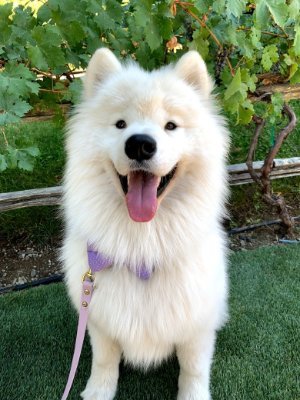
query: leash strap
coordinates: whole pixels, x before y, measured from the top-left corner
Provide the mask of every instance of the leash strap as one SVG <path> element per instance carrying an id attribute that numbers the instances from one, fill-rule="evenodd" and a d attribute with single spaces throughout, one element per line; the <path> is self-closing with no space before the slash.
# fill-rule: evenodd
<path id="1" fill-rule="evenodd" d="M 111 266 L 112 261 L 103 254 L 94 250 L 92 246 L 88 244 L 87 251 L 89 268 L 89 271 L 85 273 L 82 279 L 83 284 L 82 289 L 81 302 L 76 340 L 74 350 L 71 367 L 67 383 L 61 400 L 67 400 L 76 373 L 83 344 L 88 320 L 88 308 L 92 297 L 94 276 L 95 272 L 98 272 Z M 150 277 L 152 272 L 148 270 L 143 263 L 137 270 L 135 274 L 140 280 L 148 280 Z"/>
<path id="2" fill-rule="evenodd" d="M 90 270 L 89 272 L 84 275 L 83 280 L 81 303 L 76 339 L 73 357 L 68 379 L 63 395 L 61 400 L 66 400 L 68 396 L 73 383 L 74 378 L 76 373 L 83 344 L 84 340 L 87 323 L 88 317 L 88 308 L 91 300 L 93 289 L 93 276 Z"/>

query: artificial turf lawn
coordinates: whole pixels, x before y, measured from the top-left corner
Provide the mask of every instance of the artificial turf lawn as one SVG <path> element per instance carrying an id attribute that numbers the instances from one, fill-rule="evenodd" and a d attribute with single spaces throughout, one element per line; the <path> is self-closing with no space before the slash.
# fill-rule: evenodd
<path id="1" fill-rule="evenodd" d="M 300 398 L 300 320 L 299 311 L 300 289 L 299 275 L 300 263 L 300 244 L 287 247 L 268 247 L 250 251 L 242 251 L 231 255 L 229 272 L 230 278 L 230 319 L 225 328 L 219 333 L 212 373 L 211 387 L 214 400 L 296 400 Z M 0 350 L 1 367 L 0 380 L 0 400 L 43 400 L 59 400 L 66 381 L 71 359 L 77 318 L 67 298 L 64 286 L 60 283 L 0 296 L 1 345 Z M 156 369 L 144 373 L 121 364 L 121 370 L 117 400 L 150 399 L 160 400 L 175 399 L 177 390 L 178 366 L 175 357 Z M 91 354 L 89 345 L 86 341 L 79 368 L 71 394 L 70 399 L 78 399 L 89 375 Z"/>

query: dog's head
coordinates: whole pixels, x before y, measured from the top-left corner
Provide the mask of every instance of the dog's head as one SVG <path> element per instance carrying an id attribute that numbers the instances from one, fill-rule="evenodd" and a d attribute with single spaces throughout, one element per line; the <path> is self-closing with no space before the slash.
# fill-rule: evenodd
<path id="1" fill-rule="evenodd" d="M 123 196 L 130 216 L 136 222 L 147 222 L 153 218 L 161 202 L 176 186 L 176 182 L 185 172 L 185 166 L 197 159 L 213 156 L 213 146 L 207 144 L 208 140 L 216 143 L 217 139 L 214 135 L 215 128 L 210 115 L 211 104 L 209 100 L 212 84 L 204 62 L 198 53 L 193 51 L 186 54 L 174 65 L 150 72 L 140 69 L 135 63 L 121 64 L 109 49 L 97 50 L 90 61 L 84 81 L 84 103 L 91 113 L 87 118 L 92 118 L 93 142 L 94 150 L 102 154 L 106 171 L 112 179 L 119 196 Z"/>

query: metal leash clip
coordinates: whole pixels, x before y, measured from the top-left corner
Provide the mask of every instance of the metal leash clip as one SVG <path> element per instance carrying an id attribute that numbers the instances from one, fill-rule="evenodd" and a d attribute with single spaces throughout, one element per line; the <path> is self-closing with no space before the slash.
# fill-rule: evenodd
<path id="1" fill-rule="evenodd" d="M 89 270 L 83 274 L 82 278 L 82 282 L 86 281 L 87 279 L 91 282 L 93 282 L 95 278 L 95 276 L 92 271 L 90 267 Z"/>

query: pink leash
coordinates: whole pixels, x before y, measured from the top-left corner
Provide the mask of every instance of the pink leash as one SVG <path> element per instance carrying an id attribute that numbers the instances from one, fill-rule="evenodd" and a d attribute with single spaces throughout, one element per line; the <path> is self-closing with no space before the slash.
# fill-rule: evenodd
<path id="1" fill-rule="evenodd" d="M 88 307 L 90 303 L 93 291 L 93 275 L 89 272 L 84 275 L 83 286 L 81 301 L 81 305 L 78 324 L 77 333 L 74 352 L 70 371 L 68 379 L 62 398 L 62 400 L 66 400 L 68 396 L 73 383 L 80 357 L 84 340 L 88 317 Z"/>
<path id="2" fill-rule="evenodd" d="M 89 245 L 87 250 L 88 256 L 89 271 L 84 274 L 82 280 L 83 283 L 82 288 L 81 304 L 80 309 L 74 352 L 68 379 L 63 395 L 61 400 L 65 400 L 67 399 L 72 386 L 77 369 L 85 336 L 88 318 L 88 309 L 92 298 L 93 290 L 94 275 L 95 273 L 111 266 L 112 265 L 112 261 L 101 253 L 97 252 Z M 147 280 L 150 278 L 151 274 L 144 265 L 140 265 L 136 272 L 137 277 L 142 280 Z"/>

